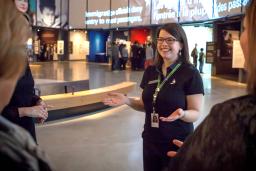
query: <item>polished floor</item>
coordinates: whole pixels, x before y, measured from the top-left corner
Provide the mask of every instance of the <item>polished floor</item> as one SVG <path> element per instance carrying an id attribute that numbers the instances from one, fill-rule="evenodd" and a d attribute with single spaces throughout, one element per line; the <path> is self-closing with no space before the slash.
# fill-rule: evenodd
<path id="1" fill-rule="evenodd" d="M 63 120 L 56 121 L 37 126 L 37 135 L 39 145 L 45 150 L 57 171 L 142 171 L 142 143 L 141 134 L 143 127 L 144 117 L 144 113 L 135 111 L 125 105 L 108 110 L 100 111 L 92 114 L 88 116 L 84 116 Z M 138 83 L 135 90 L 128 95 L 133 96 L 140 96 L 141 92 L 139 85 L 144 71 L 124 71 L 112 72 L 109 65 L 82 62 L 77 60 L 76 62 L 63 62 L 33 63 L 31 66 L 33 75 L 37 84 L 64 81 L 80 80 L 89 79 L 90 89 L 110 85 L 124 81 L 133 81 Z M 202 74 L 205 90 L 204 103 L 200 119 L 194 123 L 196 127 L 209 113 L 210 108 L 215 104 L 230 98 L 245 94 L 246 90 L 245 85 L 235 82 L 213 77 L 207 74 Z"/>

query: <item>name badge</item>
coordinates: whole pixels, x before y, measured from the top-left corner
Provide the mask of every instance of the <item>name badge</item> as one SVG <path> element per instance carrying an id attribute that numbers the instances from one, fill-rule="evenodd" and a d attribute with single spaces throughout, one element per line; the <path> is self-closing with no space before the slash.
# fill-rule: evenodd
<path id="1" fill-rule="evenodd" d="M 155 128 L 159 128 L 159 115 L 156 113 L 151 113 L 151 127 Z"/>
<path id="2" fill-rule="evenodd" d="M 158 82 L 158 80 L 152 80 L 147 83 L 149 84 L 153 84 Z"/>

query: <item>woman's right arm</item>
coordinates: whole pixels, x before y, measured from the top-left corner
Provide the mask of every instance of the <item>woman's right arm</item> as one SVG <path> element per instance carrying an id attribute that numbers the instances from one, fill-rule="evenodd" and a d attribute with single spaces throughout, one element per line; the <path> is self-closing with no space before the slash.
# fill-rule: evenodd
<path id="1" fill-rule="evenodd" d="M 121 93 L 109 93 L 105 99 L 104 98 L 103 102 L 105 105 L 114 106 L 118 106 L 123 105 L 125 104 L 138 111 L 144 111 L 144 105 L 142 99 L 137 97 L 128 97 L 125 95 Z"/>
<path id="2" fill-rule="evenodd" d="M 144 112 L 145 111 L 144 106 L 144 104 L 141 98 L 137 97 L 127 97 L 127 102 L 126 104 L 135 110 Z"/>

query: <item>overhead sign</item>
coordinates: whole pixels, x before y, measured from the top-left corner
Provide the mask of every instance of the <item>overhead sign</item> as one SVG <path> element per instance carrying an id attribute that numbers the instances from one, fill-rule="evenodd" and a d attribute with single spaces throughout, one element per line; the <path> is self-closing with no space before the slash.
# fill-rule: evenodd
<path id="1" fill-rule="evenodd" d="M 197 21 L 204 20 L 208 20 L 212 18 L 213 12 L 213 1 L 199 0 L 180 0 L 180 11 L 179 15 L 180 19 L 180 22 Z"/>
<path id="2" fill-rule="evenodd" d="M 155 0 L 153 1 L 152 2 L 152 16 L 151 23 L 154 24 L 158 24 L 174 22 L 178 22 L 178 13 L 179 1 L 177 0 L 173 0 L 175 1 L 170 2 L 170 0 Z"/>
<path id="3" fill-rule="evenodd" d="M 214 18 L 218 18 L 223 17 L 235 15 L 237 14 L 241 14 L 242 10 L 242 8 L 243 0 L 215 0 L 214 3 Z"/>

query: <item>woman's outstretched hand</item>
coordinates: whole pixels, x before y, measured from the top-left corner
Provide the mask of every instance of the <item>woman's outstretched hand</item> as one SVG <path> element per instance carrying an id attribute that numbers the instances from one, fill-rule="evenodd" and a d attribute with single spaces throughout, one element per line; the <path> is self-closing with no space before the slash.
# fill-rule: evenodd
<path id="1" fill-rule="evenodd" d="M 165 122 L 172 122 L 181 118 L 185 116 L 185 113 L 183 109 L 179 108 L 177 110 L 172 113 L 167 117 L 160 117 L 160 121 L 161 120 Z"/>
<path id="2" fill-rule="evenodd" d="M 129 100 L 128 97 L 121 93 L 108 93 L 107 97 L 103 100 L 103 102 L 105 105 L 112 106 L 118 106 L 126 104 L 128 104 Z"/>
<path id="3" fill-rule="evenodd" d="M 176 139 L 175 139 L 171 142 L 174 144 L 178 147 L 180 148 L 183 144 L 183 142 Z M 167 156 L 171 157 L 175 157 L 177 153 L 176 151 L 169 151 L 167 154 Z"/>

